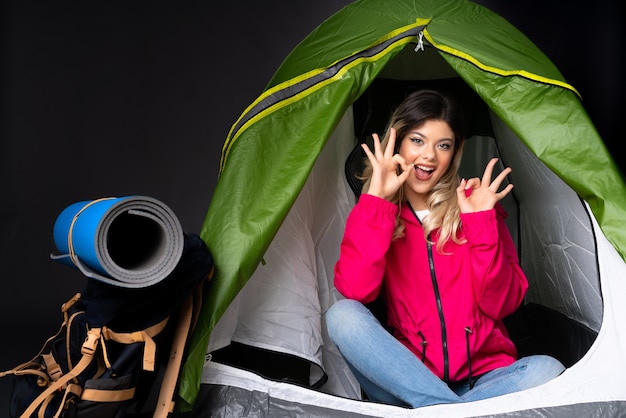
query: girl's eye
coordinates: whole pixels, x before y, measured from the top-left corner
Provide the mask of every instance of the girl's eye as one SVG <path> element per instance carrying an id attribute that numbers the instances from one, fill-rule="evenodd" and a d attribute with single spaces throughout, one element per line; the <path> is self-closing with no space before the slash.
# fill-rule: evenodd
<path id="1" fill-rule="evenodd" d="M 423 143 L 423 140 L 419 137 L 410 137 L 410 140 L 415 143 L 419 144 Z"/>
<path id="2" fill-rule="evenodd" d="M 450 150 L 452 148 L 452 144 L 448 143 L 443 143 L 439 144 L 439 147 L 444 150 Z"/>

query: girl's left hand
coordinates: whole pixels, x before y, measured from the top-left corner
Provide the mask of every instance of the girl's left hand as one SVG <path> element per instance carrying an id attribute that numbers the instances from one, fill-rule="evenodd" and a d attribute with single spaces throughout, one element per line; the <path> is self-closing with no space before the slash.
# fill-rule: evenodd
<path id="1" fill-rule="evenodd" d="M 468 180 L 463 179 L 460 183 L 459 187 L 456 189 L 458 202 L 461 213 L 466 213 L 482 211 L 493 209 L 496 203 L 505 197 L 514 188 L 513 184 L 508 184 L 502 191 L 498 192 L 498 189 L 506 177 L 511 171 L 510 167 L 505 168 L 492 182 L 491 179 L 493 169 L 498 159 L 493 157 L 487 165 L 484 173 L 482 179 L 476 178 L 472 178 Z"/>

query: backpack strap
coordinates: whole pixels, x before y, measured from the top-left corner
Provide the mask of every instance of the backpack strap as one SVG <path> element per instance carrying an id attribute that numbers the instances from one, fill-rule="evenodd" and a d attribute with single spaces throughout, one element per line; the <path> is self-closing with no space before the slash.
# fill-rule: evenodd
<path id="1" fill-rule="evenodd" d="M 132 387 L 133 388 L 121 389 L 118 390 L 102 389 L 84 388 L 79 395 L 80 399 L 85 401 L 102 402 L 120 402 L 129 400 L 134 397 L 136 388 Z"/>
<path id="2" fill-rule="evenodd" d="M 50 349 L 50 343 L 58 337 L 64 332 L 68 332 L 72 322 L 75 317 L 82 313 L 82 311 L 76 312 L 70 316 L 67 311 L 80 299 L 80 293 L 78 293 L 62 305 L 61 310 L 64 316 L 64 320 L 59 329 L 55 334 L 47 339 L 38 353 L 29 361 L 21 364 L 10 370 L 0 372 L 0 378 L 10 375 L 18 376 L 23 375 L 33 375 L 37 376 L 37 385 L 41 387 L 45 387 L 49 384 L 51 380 L 57 380 L 62 373 L 61 368 L 50 354 L 45 352 Z M 36 361 L 41 356 L 46 366 L 45 372 L 40 363 Z M 68 351 L 68 359 L 71 357 Z"/>
<path id="3" fill-rule="evenodd" d="M 56 412 L 53 416 L 53 418 L 57 418 L 60 417 L 64 409 L 67 399 L 70 394 L 79 397 L 83 389 L 78 385 L 73 383 L 69 383 L 62 398 L 61 402 L 60 402 Z M 45 418 L 45 413 L 49 403 L 52 400 L 53 396 L 49 396 L 42 404 L 41 408 L 39 409 L 38 418 Z"/>
<path id="4" fill-rule="evenodd" d="M 164 374 L 155 411 L 152 418 L 164 418 L 174 411 L 174 394 L 178 378 L 179 370 L 182 363 L 183 354 L 192 321 L 193 313 L 194 295 L 189 295 L 182 305 L 179 312 L 179 318 L 174 335 L 170 354 Z"/>
<path id="5" fill-rule="evenodd" d="M 29 361 L 21 364 L 10 370 L 5 371 L 0 373 L 0 378 L 11 375 L 17 376 L 28 375 L 33 375 L 37 376 L 37 385 L 41 387 L 45 387 L 50 381 L 50 376 L 46 372 L 42 371 L 42 366 L 38 363 L 33 361 Z"/>
<path id="6" fill-rule="evenodd" d="M 101 328 L 94 328 L 88 331 L 87 337 L 81 348 L 82 357 L 75 367 L 63 376 L 46 388 L 29 406 L 20 416 L 20 418 L 29 418 L 48 397 L 55 394 L 56 391 L 61 389 L 74 378 L 76 377 L 86 369 L 93 360 L 97 347 L 101 337 Z"/>
<path id="7" fill-rule="evenodd" d="M 189 295 L 182 305 L 179 310 L 179 317 L 174 336 L 170 354 L 164 374 L 153 418 L 166 418 L 169 414 L 174 412 L 175 403 L 174 396 L 178 381 L 179 373 L 185 348 L 191 331 L 194 329 L 198 319 L 203 298 L 203 285 L 198 286 L 193 294 Z M 207 275 L 205 280 L 210 281 L 214 273 L 214 265 Z"/>
<path id="8" fill-rule="evenodd" d="M 102 334 L 105 340 L 110 340 L 124 344 L 131 344 L 139 342 L 144 342 L 143 369 L 147 371 L 154 371 L 155 367 L 156 348 L 156 344 L 152 338 L 160 333 L 165 327 L 168 321 L 169 316 L 160 322 L 144 330 L 128 333 L 117 333 L 106 327 L 102 327 Z"/>
<path id="9" fill-rule="evenodd" d="M 63 374 L 61 367 L 56 361 L 52 353 L 41 354 L 41 357 L 45 365 L 45 368 L 49 377 L 48 380 L 55 381 L 59 379 Z"/>

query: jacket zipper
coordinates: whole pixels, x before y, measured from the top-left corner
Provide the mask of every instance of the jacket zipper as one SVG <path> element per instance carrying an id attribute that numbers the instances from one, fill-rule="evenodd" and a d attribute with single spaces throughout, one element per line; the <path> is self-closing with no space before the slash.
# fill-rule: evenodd
<path id="1" fill-rule="evenodd" d="M 421 359 L 424 364 L 426 360 L 426 350 L 428 342 L 427 341 L 424 335 L 421 331 L 418 331 L 417 333 L 419 337 L 423 340 L 422 341 L 420 344 L 422 348 L 422 355 Z"/>
<path id="2" fill-rule="evenodd" d="M 432 251 L 432 244 L 427 243 L 430 270 L 437 306 L 439 316 L 442 335 L 442 343 L 444 366 L 444 373 L 443 380 L 447 383 L 449 380 L 449 360 L 448 355 L 447 332 L 444 317 L 442 304 L 438 285 L 435 272 L 434 261 Z M 430 234 L 427 239 L 430 241 Z"/>
<path id="3" fill-rule="evenodd" d="M 470 336 L 473 332 L 471 328 L 469 326 L 465 327 L 466 337 L 466 349 L 468 362 L 469 384 L 469 389 L 472 390 L 474 386 L 475 382 L 473 375 L 471 359 L 471 355 L 470 344 L 469 340 Z"/>
<path id="4" fill-rule="evenodd" d="M 442 335 L 442 344 L 444 367 L 444 373 L 443 380 L 447 383 L 449 380 L 449 358 L 448 353 L 447 332 L 444 317 L 442 303 L 435 271 L 434 260 L 432 250 L 432 246 L 430 243 L 430 233 L 427 238 L 427 247 L 430 273 L 433 286 L 440 323 Z M 413 209 L 409 202 L 406 202 L 411 211 L 420 225 L 423 224 Z"/>

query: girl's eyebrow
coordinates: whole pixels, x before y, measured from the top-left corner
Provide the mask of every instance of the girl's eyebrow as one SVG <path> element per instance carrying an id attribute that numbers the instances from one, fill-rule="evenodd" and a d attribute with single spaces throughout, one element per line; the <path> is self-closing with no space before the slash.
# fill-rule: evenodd
<path id="1" fill-rule="evenodd" d="M 413 130 L 408 133 L 410 135 L 414 134 L 419 136 L 422 138 L 429 138 L 420 132 L 421 131 L 415 130 Z M 437 141 L 439 142 L 444 141 L 452 141 L 453 143 L 455 142 L 454 138 L 441 138 Z"/>
<path id="2" fill-rule="evenodd" d="M 425 135 L 420 132 L 416 130 L 415 130 L 408 132 L 408 135 L 416 135 L 422 138 L 428 138 Z"/>

